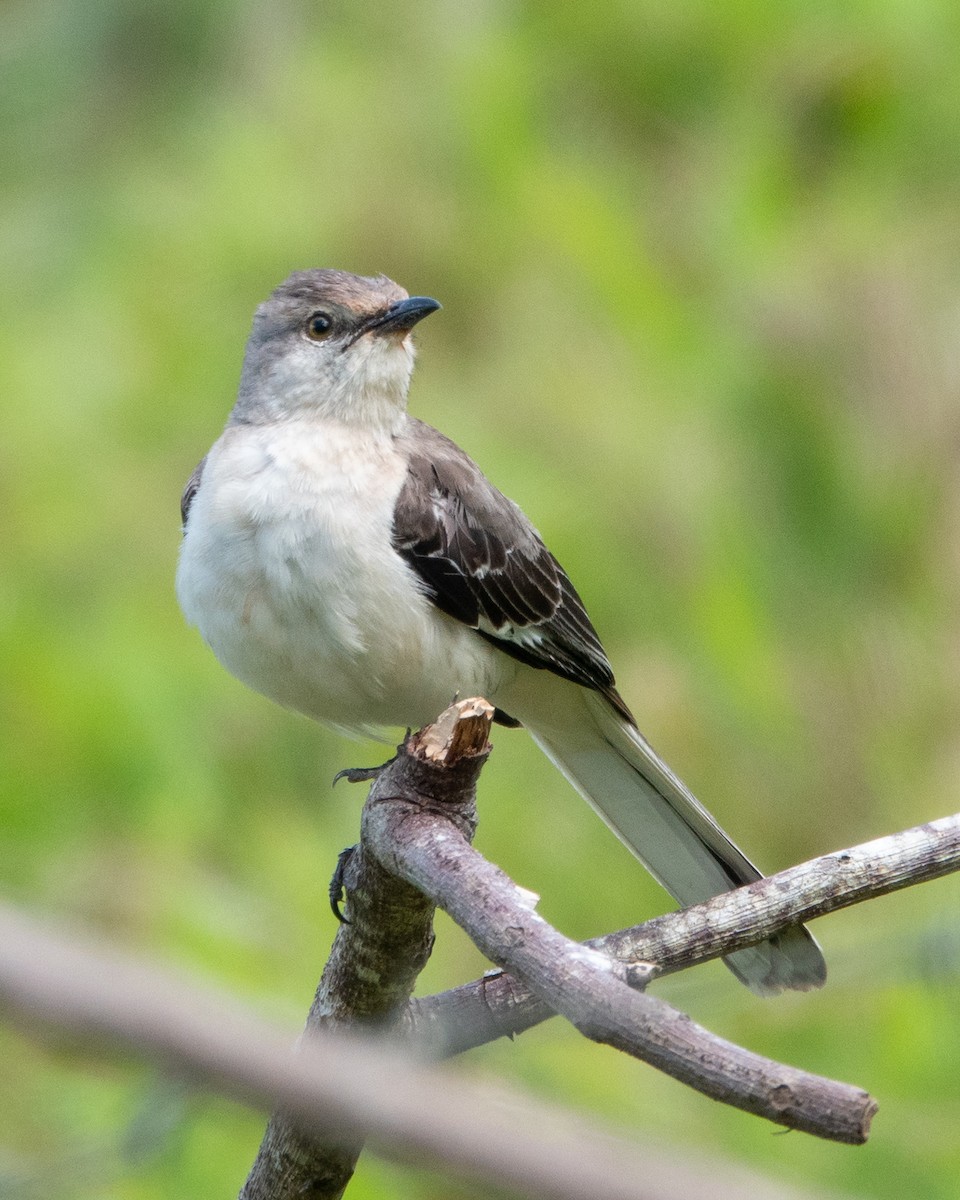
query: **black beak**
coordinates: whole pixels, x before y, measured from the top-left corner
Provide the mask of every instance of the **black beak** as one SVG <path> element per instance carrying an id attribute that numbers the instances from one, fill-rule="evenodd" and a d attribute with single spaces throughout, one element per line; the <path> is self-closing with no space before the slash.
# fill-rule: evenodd
<path id="1" fill-rule="evenodd" d="M 422 319 L 442 307 L 438 301 L 430 297 L 414 296 L 393 304 L 380 316 L 376 318 L 367 325 L 365 329 L 378 333 L 404 333 L 410 330 Z"/>

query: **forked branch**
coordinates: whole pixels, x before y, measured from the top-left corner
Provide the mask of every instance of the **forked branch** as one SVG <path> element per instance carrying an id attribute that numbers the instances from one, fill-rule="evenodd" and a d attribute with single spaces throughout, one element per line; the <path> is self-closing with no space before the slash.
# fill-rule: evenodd
<path id="1" fill-rule="evenodd" d="M 461 926 L 487 957 L 522 981 L 528 990 L 550 1009 L 568 1018 L 584 1035 L 638 1057 L 710 1097 L 784 1125 L 833 1140 L 856 1144 L 865 1141 L 876 1104 L 864 1090 L 782 1065 L 717 1037 L 665 1002 L 640 990 L 653 974 L 643 959 L 626 963 L 564 937 L 535 912 L 535 898 L 482 857 L 461 834 L 453 820 L 457 806 L 422 802 L 404 786 L 402 794 L 392 781 L 393 764 L 377 778 L 364 811 L 363 830 L 365 845 L 383 866 L 431 898 Z M 401 753 L 416 758 L 419 742 L 414 738 Z"/>
<path id="2" fill-rule="evenodd" d="M 937 879 L 960 869 L 960 813 L 844 850 L 818 857 L 690 908 L 656 917 L 642 924 L 591 940 L 585 944 L 623 963 L 646 961 L 656 963 L 658 975 L 671 973 L 726 954 L 765 939 L 788 925 L 809 920 L 913 885 Z M 442 1046 L 447 1054 L 458 1053 L 503 1036 L 513 1036 L 555 1015 L 554 1010 L 513 974 L 505 973 L 487 976 L 440 994 L 411 1000 L 403 1023 L 410 1037 L 434 1048 Z"/>
<path id="3" fill-rule="evenodd" d="M 487 752 L 491 706 L 473 699 L 452 707 L 436 724 L 407 739 L 394 761 L 379 773 L 364 809 L 362 842 L 346 864 L 349 924 L 341 928 L 317 992 L 300 1054 L 285 1057 L 282 1037 L 219 1002 L 200 1000 L 161 977 L 84 947 L 81 939 L 51 937 L 0 908 L 0 1006 L 25 1023 L 66 1029 L 146 1053 L 207 1085 L 260 1103 L 272 1098 L 279 1105 L 243 1194 L 244 1200 L 337 1200 L 347 1183 L 365 1135 L 387 1153 L 416 1156 L 504 1187 L 521 1187 L 527 1196 L 566 1200 L 588 1193 L 599 1200 L 690 1195 L 702 1189 L 628 1142 L 603 1146 L 589 1130 L 553 1138 L 551 1117 L 526 1101 L 530 1119 L 512 1107 L 505 1121 L 488 1099 L 397 1057 L 396 1048 L 341 1041 L 344 1027 L 385 1028 L 435 1055 L 467 1048 L 561 1013 L 589 1037 L 643 1059 L 708 1095 L 790 1127 L 851 1144 L 865 1140 L 876 1104 L 858 1088 L 787 1067 L 715 1037 L 642 988 L 652 978 L 763 940 L 781 928 L 960 868 L 960 814 L 814 860 L 726 895 L 580 946 L 563 937 L 535 912 L 535 899 L 471 849 L 476 781 Z M 502 971 L 480 981 L 414 1003 L 408 998 L 431 947 L 434 905 L 443 906 Z M 710 1177 L 711 1194 L 784 1193 L 731 1184 L 720 1167 Z"/>

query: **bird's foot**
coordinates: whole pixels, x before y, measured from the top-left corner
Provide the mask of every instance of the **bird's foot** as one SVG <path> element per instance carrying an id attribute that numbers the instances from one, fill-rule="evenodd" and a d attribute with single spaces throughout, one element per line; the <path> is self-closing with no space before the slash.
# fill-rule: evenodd
<path id="1" fill-rule="evenodd" d="M 341 779 L 345 779 L 350 783 L 360 783 L 373 781 L 388 763 L 377 766 L 369 767 L 346 768 L 337 772 L 332 781 L 332 785 L 336 785 Z"/>
<path id="2" fill-rule="evenodd" d="M 350 922 L 341 909 L 341 903 L 346 897 L 344 877 L 347 864 L 357 847 L 351 846 L 340 852 L 329 886 L 328 893 L 331 910 L 340 924 L 349 924 Z"/>
<path id="3" fill-rule="evenodd" d="M 403 743 L 398 748 L 398 752 L 382 764 L 371 767 L 344 768 L 333 777 L 332 786 L 336 785 L 341 779 L 345 779 L 350 783 L 356 783 L 369 782 L 377 778 L 378 774 L 395 761 L 400 751 L 409 739 L 411 731 L 408 727 Z"/>

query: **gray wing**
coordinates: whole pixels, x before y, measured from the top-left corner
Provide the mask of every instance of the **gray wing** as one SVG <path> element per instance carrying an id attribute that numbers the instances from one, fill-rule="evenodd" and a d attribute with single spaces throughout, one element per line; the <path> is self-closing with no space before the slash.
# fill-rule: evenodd
<path id="1" fill-rule="evenodd" d="M 418 575 L 427 594 L 442 611 L 466 624 L 514 658 L 602 693 L 627 720 L 634 721 L 614 686 L 614 676 L 602 646 L 572 582 L 517 505 L 492 486 L 474 462 L 450 440 L 432 428 L 411 418 L 399 448 L 408 455 L 408 473 L 395 507 L 393 546 Z"/>
<path id="2" fill-rule="evenodd" d="M 182 493 L 180 507 L 183 531 L 186 531 L 190 507 L 199 488 L 206 459 L 206 455 L 193 471 Z"/>

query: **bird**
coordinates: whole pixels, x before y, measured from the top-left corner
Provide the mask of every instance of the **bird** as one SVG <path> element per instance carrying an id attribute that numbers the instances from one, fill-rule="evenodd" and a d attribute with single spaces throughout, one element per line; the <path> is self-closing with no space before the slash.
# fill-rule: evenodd
<path id="1" fill-rule="evenodd" d="M 619 691 L 605 651 L 571 580 L 518 505 L 504 496 L 455 442 L 406 411 L 415 355 L 413 328 L 442 306 L 431 297 L 412 295 L 384 275 L 369 277 L 318 267 L 291 274 L 256 310 L 244 355 L 237 399 L 221 436 L 193 472 L 181 497 L 183 534 L 175 583 L 180 607 L 227 670 L 258 693 L 341 732 L 361 736 L 428 723 L 457 696 L 485 696 L 501 725 L 524 727 L 537 745 L 669 893 L 684 907 L 763 877 L 647 741 Z M 822 952 L 807 929 L 798 924 L 724 958 L 733 973 L 758 995 L 819 987 L 827 976 Z"/>

